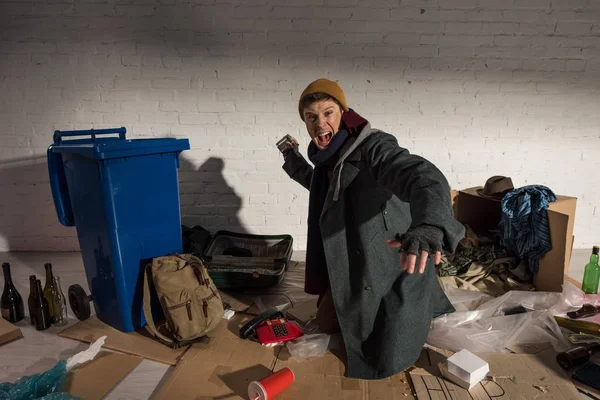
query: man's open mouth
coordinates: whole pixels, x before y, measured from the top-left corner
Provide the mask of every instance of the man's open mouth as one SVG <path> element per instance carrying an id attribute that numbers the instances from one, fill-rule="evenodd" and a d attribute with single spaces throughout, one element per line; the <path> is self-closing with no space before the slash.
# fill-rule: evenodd
<path id="1" fill-rule="evenodd" d="M 318 144 L 322 147 L 327 147 L 330 142 L 333 136 L 331 131 L 327 131 L 329 132 L 324 132 L 320 133 L 317 137 Z"/>

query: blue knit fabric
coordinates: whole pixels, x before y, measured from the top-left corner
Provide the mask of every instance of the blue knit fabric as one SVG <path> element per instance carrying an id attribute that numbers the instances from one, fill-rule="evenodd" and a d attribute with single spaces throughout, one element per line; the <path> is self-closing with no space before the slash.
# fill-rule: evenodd
<path id="1" fill-rule="evenodd" d="M 548 223 L 547 210 L 549 203 L 556 201 L 556 196 L 550 189 L 542 185 L 529 185 L 510 191 L 502 198 L 502 217 L 499 225 L 503 238 L 503 245 L 517 253 L 523 259 L 527 260 L 531 272 L 538 272 L 539 260 L 552 248 Z"/>

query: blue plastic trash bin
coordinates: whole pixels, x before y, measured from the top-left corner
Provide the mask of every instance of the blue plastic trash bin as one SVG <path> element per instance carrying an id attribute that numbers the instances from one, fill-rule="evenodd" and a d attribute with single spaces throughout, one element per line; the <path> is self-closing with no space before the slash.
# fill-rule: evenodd
<path id="1" fill-rule="evenodd" d="M 47 150 L 48 166 L 52 193 L 59 221 L 64 225 L 76 227 L 87 279 L 98 318 L 118 330 L 128 332 L 144 326 L 146 322 L 143 313 L 143 268 L 151 258 L 182 251 L 182 242 L 178 174 L 180 152 L 190 148 L 188 139 L 165 138 L 149 139 L 126 139 L 126 128 L 78 131 L 55 131 L 53 141 Z M 72 293 L 69 288 L 69 300 L 73 309 Z M 89 316 L 89 301 L 86 294 L 87 306 Z M 119 134 L 108 138 L 106 134 Z"/>

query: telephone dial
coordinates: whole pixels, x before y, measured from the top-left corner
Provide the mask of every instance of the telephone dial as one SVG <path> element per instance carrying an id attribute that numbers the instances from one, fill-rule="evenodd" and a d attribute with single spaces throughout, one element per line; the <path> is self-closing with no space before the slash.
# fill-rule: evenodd
<path id="1" fill-rule="evenodd" d="M 283 313 L 275 309 L 271 309 L 264 312 L 247 323 L 240 329 L 240 336 L 242 339 L 253 338 L 263 344 L 269 344 L 288 341 L 295 339 L 303 335 L 303 332 L 297 324 L 286 319 Z"/>

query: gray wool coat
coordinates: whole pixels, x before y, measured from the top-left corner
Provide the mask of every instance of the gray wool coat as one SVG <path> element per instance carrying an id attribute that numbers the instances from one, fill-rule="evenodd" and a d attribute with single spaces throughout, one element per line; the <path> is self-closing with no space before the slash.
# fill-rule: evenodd
<path id="1" fill-rule="evenodd" d="M 436 278 L 434 262 L 430 256 L 424 274 L 409 274 L 401 270 L 398 251 L 388 247 L 385 240 L 394 239 L 395 233 L 404 233 L 412 226 L 427 224 L 440 228 L 444 234 L 444 251 L 453 253 L 458 243 L 465 236 L 465 227 L 453 218 L 449 186 L 444 176 L 433 164 L 401 147 L 394 136 L 372 128 L 369 123 L 356 138 L 350 138 L 341 150 L 339 160 L 335 167 L 321 216 L 320 223 L 331 291 L 346 350 L 347 360 L 346 377 L 365 379 L 382 379 L 405 370 L 417 360 L 427 337 L 432 318 L 454 311 Z M 298 153 L 293 151 L 287 158 L 283 167 L 290 177 L 310 190 L 313 167 Z M 310 276 L 308 266 L 306 280 L 319 279 L 318 275 Z"/>

